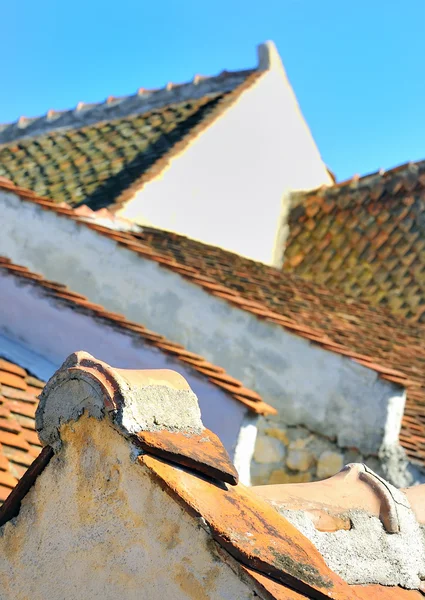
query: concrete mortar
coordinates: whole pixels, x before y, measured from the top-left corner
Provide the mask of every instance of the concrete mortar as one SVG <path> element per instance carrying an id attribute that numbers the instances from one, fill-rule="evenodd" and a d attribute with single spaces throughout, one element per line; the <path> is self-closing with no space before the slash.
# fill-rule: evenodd
<path id="1" fill-rule="evenodd" d="M 349 513 L 352 525 L 350 530 L 341 530 L 334 532 L 320 532 L 316 530 L 309 515 L 303 512 L 284 509 L 275 505 L 276 509 L 313 542 L 324 558 L 329 567 L 350 584 L 376 584 L 388 586 L 399 586 L 409 589 L 418 589 L 421 582 L 425 577 L 425 542 L 424 529 L 419 525 L 404 493 L 385 482 L 392 495 L 395 503 L 400 529 L 399 533 L 390 534 L 385 531 L 380 519 L 361 510 L 354 510 Z"/>

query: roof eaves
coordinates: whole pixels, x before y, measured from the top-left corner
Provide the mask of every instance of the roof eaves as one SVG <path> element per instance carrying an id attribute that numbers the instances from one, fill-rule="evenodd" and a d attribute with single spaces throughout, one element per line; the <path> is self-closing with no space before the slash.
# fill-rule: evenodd
<path id="1" fill-rule="evenodd" d="M 239 381 L 227 375 L 223 368 L 214 365 L 197 354 L 188 351 L 181 345 L 168 340 L 163 336 L 147 330 L 144 326 L 127 320 L 124 316 L 108 311 L 100 305 L 92 303 L 84 296 L 70 291 L 66 286 L 44 279 L 41 275 L 30 272 L 27 268 L 11 263 L 10 259 L 0 257 L 0 272 L 8 273 L 42 289 L 46 295 L 74 310 L 86 314 L 115 328 L 142 339 L 144 343 L 150 345 L 184 363 L 186 369 L 191 369 L 199 376 L 208 380 L 229 395 L 246 406 L 253 412 L 259 414 L 276 414 L 276 410 L 264 402 L 256 392 L 247 388 Z"/>

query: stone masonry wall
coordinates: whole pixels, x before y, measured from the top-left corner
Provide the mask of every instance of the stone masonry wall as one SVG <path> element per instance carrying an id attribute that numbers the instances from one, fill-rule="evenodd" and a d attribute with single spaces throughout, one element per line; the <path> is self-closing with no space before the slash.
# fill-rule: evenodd
<path id="1" fill-rule="evenodd" d="M 311 432 L 303 426 L 295 426 L 287 425 L 279 418 L 261 418 L 258 425 L 258 433 L 253 460 L 251 466 L 251 477 L 252 485 L 258 485 L 292 483 L 301 483 L 325 479 L 340 471 L 344 465 L 354 462 L 361 462 L 366 464 L 378 474 L 388 477 L 388 471 L 385 467 L 385 459 L 381 459 L 376 456 L 364 456 L 355 448 L 340 448 L 333 440 Z"/>

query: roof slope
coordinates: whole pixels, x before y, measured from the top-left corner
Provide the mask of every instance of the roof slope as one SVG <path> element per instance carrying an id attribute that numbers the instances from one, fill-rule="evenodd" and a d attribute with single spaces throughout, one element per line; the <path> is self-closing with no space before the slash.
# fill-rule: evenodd
<path id="1" fill-rule="evenodd" d="M 53 115 L 37 125 L 37 120 L 23 129 L 0 133 L 0 141 L 11 136 L 28 135 L 36 136 L 23 139 L 14 139 L 0 146 L 0 176 L 7 177 L 17 185 L 25 187 L 45 196 L 74 205 L 83 201 L 94 209 L 121 204 L 149 179 L 159 174 L 169 160 L 232 104 L 244 90 L 261 75 L 259 71 L 241 71 L 234 73 L 224 73 L 220 76 L 181 86 L 170 85 L 158 92 L 142 91 L 134 96 L 118 99 L 108 99 L 104 105 L 81 107 L 62 115 Z"/>
<path id="2" fill-rule="evenodd" d="M 256 392 L 245 387 L 241 382 L 227 374 L 224 369 L 211 363 L 200 356 L 186 350 L 182 345 L 174 343 L 166 338 L 147 329 L 142 325 L 129 321 L 122 315 L 108 311 L 101 306 L 90 302 L 85 296 L 71 291 L 64 285 L 44 279 L 41 275 L 30 272 L 27 268 L 13 264 L 8 258 L 0 257 L 0 271 L 30 282 L 56 301 L 65 304 L 74 310 L 83 312 L 103 321 L 108 324 L 132 333 L 146 344 L 150 345 L 184 363 L 185 368 L 192 369 L 201 377 L 207 379 L 235 399 L 245 405 L 254 412 L 260 414 L 275 414 L 275 409 L 263 402 L 261 398 Z"/>
<path id="3" fill-rule="evenodd" d="M 350 180 L 328 188 L 324 187 L 314 191 L 294 194 L 292 209 L 289 216 L 289 232 L 285 253 L 284 270 L 320 284 L 341 289 L 348 296 L 366 299 L 373 304 L 387 307 L 395 314 L 425 323 L 425 161 L 409 163 L 385 172 L 381 171 L 361 178 L 356 177 Z"/>
<path id="4" fill-rule="evenodd" d="M 327 350 L 347 356 L 378 372 L 381 377 L 407 387 L 407 399 L 400 440 L 410 459 L 425 466 L 425 346 L 423 342 L 425 327 L 400 318 L 396 320 L 390 312 L 363 301 L 351 299 L 303 279 L 221 249 L 198 242 L 177 234 L 145 227 L 138 233 L 112 230 L 77 214 L 70 208 L 58 207 L 51 201 L 37 197 L 32 191 L 16 188 L 12 183 L 2 181 L 0 188 L 13 192 L 23 200 L 34 203 L 46 210 L 51 210 L 94 230 L 146 259 L 152 260 L 169 269 L 211 294 L 255 315 L 259 318 L 281 326 L 296 335 L 303 337 Z"/>
<path id="5" fill-rule="evenodd" d="M 35 430 L 35 412 L 38 402 L 37 398 L 43 387 L 44 383 L 33 377 L 24 369 L 10 362 L 0 358 L 0 504 L 5 501 L 11 491 L 38 455 L 41 449 L 41 443 Z"/>
<path id="6" fill-rule="evenodd" d="M 244 309 L 282 325 L 297 335 L 301 335 L 329 350 L 350 356 L 369 367 L 381 371 L 383 377 L 406 385 L 408 393 L 400 440 L 410 458 L 425 463 L 425 343 L 425 327 L 400 319 L 395 320 L 389 312 L 372 306 L 366 302 L 350 299 L 297 277 L 217 248 L 172 233 L 145 228 L 142 233 L 126 234 L 144 244 L 152 251 L 168 258 L 170 262 L 163 265 L 179 272 L 179 265 L 192 269 L 200 276 L 207 276 L 217 283 L 239 294 L 239 299 L 221 294 L 226 299 Z M 385 372 L 385 367 L 404 373 L 409 378 L 409 382 L 403 382 L 396 373 Z M 249 305 L 250 300 L 263 305 L 263 312 Z M 278 317 L 289 319 L 299 327 L 291 328 L 291 324 Z M 197 283 L 196 275 L 189 280 Z"/>

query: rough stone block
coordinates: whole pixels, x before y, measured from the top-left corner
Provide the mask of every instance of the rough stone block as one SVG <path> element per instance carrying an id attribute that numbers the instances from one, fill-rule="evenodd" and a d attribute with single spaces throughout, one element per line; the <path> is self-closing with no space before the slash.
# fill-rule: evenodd
<path id="1" fill-rule="evenodd" d="M 323 479 L 327 478 L 337 473 L 341 470 L 344 464 L 344 461 L 342 453 L 333 452 L 329 451 L 324 451 L 320 456 L 318 460 L 317 467 L 317 479 Z"/>
<path id="2" fill-rule="evenodd" d="M 282 428 L 275 427 L 273 428 L 268 428 L 264 430 L 265 435 L 277 439 L 281 442 L 286 446 L 289 445 L 289 440 L 286 431 Z"/>
<path id="3" fill-rule="evenodd" d="M 305 448 L 296 448 L 290 447 L 286 460 L 286 464 L 289 469 L 296 471 L 307 471 L 311 467 L 315 460 L 314 456 L 310 451 Z"/>
<path id="4" fill-rule="evenodd" d="M 271 463 L 279 463 L 283 461 L 285 456 L 285 448 L 279 440 L 275 438 L 267 436 L 260 436 L 257 440 L 254 455 L 254 460 L 258 463 L 262 464 Z"/>
<path id="5" fill-rule="evenodd" d="M 265 485 L 269 483 L 269 479 L 272 471 L 273 471 L 273 467 L 268 464 L 258 464 L 252 461 L 251 466 L 251 484 L 255 486 L 260 485 Z"/>

